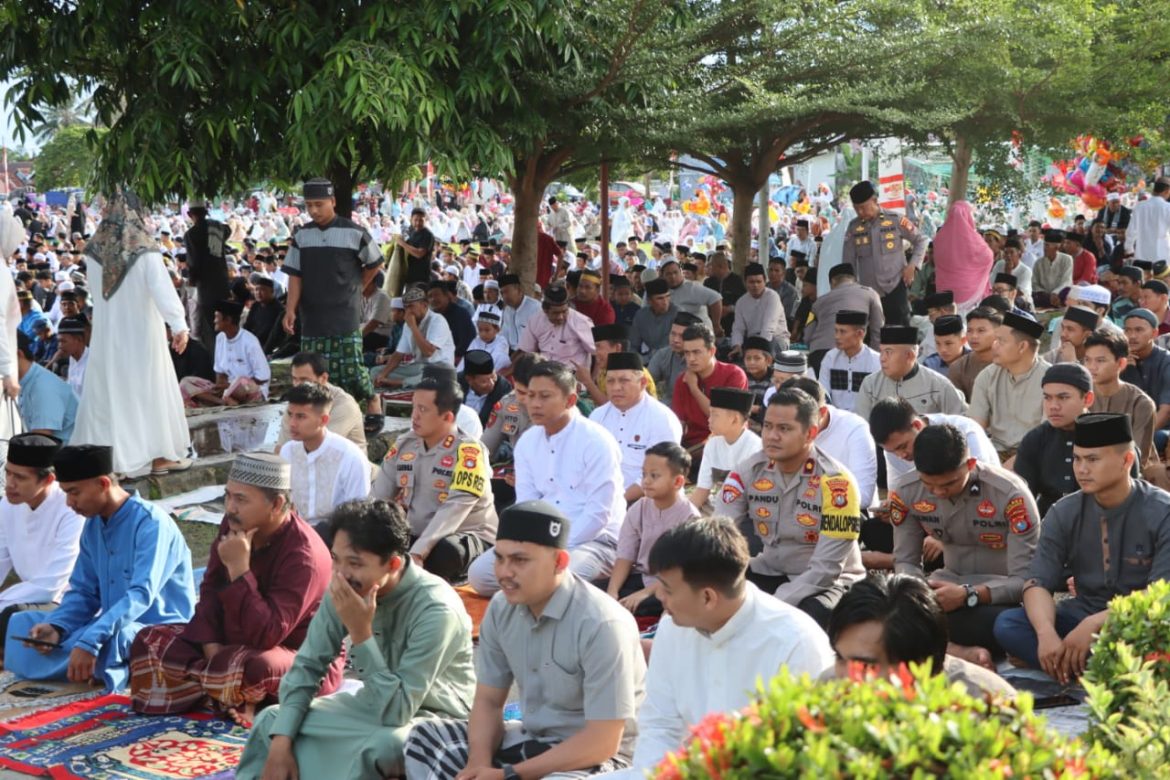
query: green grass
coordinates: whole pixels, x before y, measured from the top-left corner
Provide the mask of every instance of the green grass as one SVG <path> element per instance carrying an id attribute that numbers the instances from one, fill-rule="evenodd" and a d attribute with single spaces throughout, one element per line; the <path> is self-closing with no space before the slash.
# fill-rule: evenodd
<path id="1" fill-rule="evenodd" d="M 220 531 L 218 526 L 206 523 L 187 521 L 177 521 L 177 525 L 186 540 L 191 551 L 193 567 L 199 568 L 207 565 L 211 547 Z"/>

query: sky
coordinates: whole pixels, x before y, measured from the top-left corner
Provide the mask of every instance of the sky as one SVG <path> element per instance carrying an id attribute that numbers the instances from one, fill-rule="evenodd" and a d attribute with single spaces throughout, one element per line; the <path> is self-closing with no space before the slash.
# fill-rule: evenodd
<path id="1" fill-rule="evenodd" d="M 0 115 L 3 120 L 0 124 L 0 145 L 7 146 L 11 154 L 13 147 L 23 147 L 35 152 L 39 148 L 39 144 L 32 137 L 22 142 L 17 139 L 13 128 L 12 111 L 4 98 L 12 82 L 6 79 L 0 82 Z"/>

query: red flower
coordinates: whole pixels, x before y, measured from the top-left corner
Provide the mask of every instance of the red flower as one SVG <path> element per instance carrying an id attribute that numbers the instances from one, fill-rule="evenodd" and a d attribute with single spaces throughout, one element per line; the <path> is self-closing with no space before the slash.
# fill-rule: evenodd
<path id="1" fill-rule="evenodd" d="M 801 723 L 810 731 L 814 733 L 821 733 L 825 731 L 825 725 L 823 719 L 819 717 L 813 717 L 805 706 L 801 705 L 797 711 L 797 716 Z"/>

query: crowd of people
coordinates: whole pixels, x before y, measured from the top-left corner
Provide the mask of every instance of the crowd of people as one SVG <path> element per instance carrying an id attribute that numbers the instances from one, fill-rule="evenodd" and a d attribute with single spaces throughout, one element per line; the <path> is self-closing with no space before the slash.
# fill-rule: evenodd
<path id="1" fill-rule="evenodd" d="M 1170 573 L 1170 351 L 1170 180 L 1130 208 L 1114 198 L 1080 230 L 979 228 L 965 202 L 955 203 L 932 241 L 915 218 L 883 210 L 869 181 L 852 187 L 828 236 L 817 218 L 797 215 L 754 243 L 740 272 L 723 237 L 664 236 L 665 203 L 617 204 L 612 254 L 554 197 L 542 211 L 534 290 L 521 282 L 491 194 L 473 209 L 440 198 L 433 207 L 361 195 L 353 218 L 340 216 L 330 181 L 308 180 L 296 220 L 258 199 L 245 221 L 195 200 L 179 215 L 146 215 L 130 195 L 114 194 L 99 209 L 0 211 L 0 248 L 13 273 L 0 275 L 0 369 L 7 413 L 6 491 L 0 506 L 0 576 L 17 580 L 0 594 L 4 668 L 29 679 L 65 679 L 129 690 L 135 710 L 158 715 L 208 707 L 252 729 L 236 776 L 274 780 L 304 776 L 446 778 L 637 777 L 682 745 L 705 714 L 745 707 L 759 680 L 779 672 L 833 677 L 857 662 L 885 670 L 920 661 L 979 695 L 1015 695 L 999 670 L 1028 666 L 1070 685 L 1082 674 L 1112 597 L 1143 588 Z M 175 520 L 122 482 L 135 473 L 161 475 L 192 466 L 184 407 L 269 403 L 272 361 L 289 358 L 292 382 L 275 451 L 236 454 L 225 486 L 225 514 L 200 581 Z M 410 426 L 376 465 L 368 460 L 367 437 L 380 433 L 386 400 L 410 404 Z M 471 592 L 491 600 L 474 628 L 462 600 Z M 443 236 L 428 224 L 442 213 Z"/>

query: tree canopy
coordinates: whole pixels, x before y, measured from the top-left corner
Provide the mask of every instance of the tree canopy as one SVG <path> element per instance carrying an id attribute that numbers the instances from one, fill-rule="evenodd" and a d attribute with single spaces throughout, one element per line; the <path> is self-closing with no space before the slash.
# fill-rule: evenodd
<path id="1" fill-rule="evenodd" d="M 36 158 L 36 185 L 42 191 L 85 186 L 91 183 L 95 166 L 93 147 L 105 132 L 81 125 L 70 125 L 54 132 L 51 138 L 41 149 Z"/>

